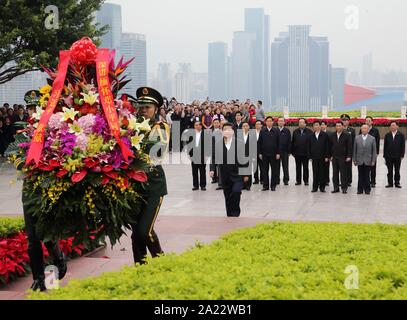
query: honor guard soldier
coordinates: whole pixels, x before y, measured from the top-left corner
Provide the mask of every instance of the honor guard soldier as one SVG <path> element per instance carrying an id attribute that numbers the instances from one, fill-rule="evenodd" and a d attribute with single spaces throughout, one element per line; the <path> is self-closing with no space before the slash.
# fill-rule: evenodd
<path id="1" fill-rule="evenodd" d="M 350 126 L 350 117 L 348 114 L 344 114 L 340 117 L 341 119 L 344 127 L 344 131 L 351 135 L 351 143 L 352 151 L 354 145 L 356 133 L 355 134 L 355 129 Z M 346 170 L 348 178 L 348 187 L 351 187 L 352 181 L 352 161 L 346 163 Z"/>
<path id="2" fill-rule="evenodd" d="M 163 252 L 157 235 L 154 230 L 154 225 L 165 195 L 167 195 L 167 187 L 165 174 L 161 164 L 156 164 L 152 165 L 148 174 L 148 184 L 143 195 L 145 202 L 144 206 L 137 218 L 136 223 L 132 225 L 132 242 L 133 254 L 135 263 L 144 264 L 147 254 L 147 247 L 153 258 L 163 254 Z M 170 130 L 168 125 L 162 122 L 156 120 L 157 113 L 159 109 L 163 104 L 163 98 L 159 92 L 149 87 L 142 87 L 137 90 L 137 94 L 138 115 L 146 119 L 150 119 L 150 124 L 152 128 L 148 139 L 158 143 L 161 148 L 157 155 L 160 159 L 164 156 L 163 151 L 166 152 L 169 143 L 170 135 Z"/>
<path id="3" fill-rule="evenodd" d="M 44 291 L 47 289 L 45 283 L 45 267 L 43 249 L 41 242 L 43 240 L 41 236 L 36 233 L 36 218 L 30 212 L 29 214 L 28 201 L 31 192 L 24 181 L 22 191 L 23 212 L 24 212 L 25 229 L 28 243 L 28 253 L 30 260 L 30 265 L 33 278 L 33 282 L 31 286 L 31 290 L 36 291 Z M 53 265 L 57 266 L 58 272 L 57 277 L 59 281 L 65 277 L 67 270 L 67 258 L 62 252 L 57 242 L 47 241 L 44 243 L 53 261 Z M 39 103 L 39 92 L 35 90 L 30 90 L 25 95 L 24 99 L 28 108 L 35 108 Z M 22 170 L 24 166 L 24 161 L 17 155 L 15 159 L 14 164 L 17 170 Z M 24 119 L 25 121 L 29 119 Z"/>

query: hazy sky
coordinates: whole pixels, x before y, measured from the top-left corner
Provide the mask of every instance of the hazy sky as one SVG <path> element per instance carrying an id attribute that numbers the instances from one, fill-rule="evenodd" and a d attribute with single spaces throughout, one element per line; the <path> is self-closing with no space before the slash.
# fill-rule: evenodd
<path id="1" fill-rule="evenodd" d="M 207 42 L 220 41 L 228 42 L 230 51 L 233 31 L 244 30 L 244 8 L 262 7 L 271 17 L 271 39 L 275 38 L 279 32 L 287 30 L 287 24 L 312 24 L 311 35 L 328 37 L 330 42 L 331 62 L 334 66 L 357 70 L 361 69 L 363 55 L 372 51 L 375 68 L 384 70 L 389 69 L 407 69 L 407 0 L 240 0 L 108 0 L 106 1 L 122 5 L 123 32 L 144 33 L 147 38 L 148 72 L 155 72 L 159 62 L 171 62 L 173 71 L 179 62 L 191 62 L 194 71 L 207 71 Z M 348 30 L 345 26 L 346 15 L 345 10 L 350 5 L 358 6 L 360 14 L 358 30 Z"/>

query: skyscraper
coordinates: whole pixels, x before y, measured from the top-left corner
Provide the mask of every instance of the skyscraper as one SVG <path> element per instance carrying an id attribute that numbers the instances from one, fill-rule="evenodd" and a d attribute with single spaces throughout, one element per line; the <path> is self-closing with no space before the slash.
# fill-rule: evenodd
<path id="1" fill-rule="evenodd" d="M 332 100 L 331 105 L 333 110 L 343 107 L 345 104 L 344 95 L 344 91 L 346 79 L 346 69 L 344 68 L 331 68 L 331 81 L 330 81 Z"/>
<path id="2" fill-rule="evenodd" d="M 369 53 L 363 56 L 362 67 L 362 84 L 365 86 L 373 85 L 373 57 L 372 53 Z"/>
<path id="3" fill-rule="evenodd" d="M 192 68 L 190 63 L 180 63 L 178 71 L 175 75 L 175 82 L 174 95 L 177 100 L 178 101 L 186 103 L 189 103 L 193 97 L 191 97 L 192 74 Z"/>
<path id="4" fill-rule="evenodd" d="M 145 36 L 141 34 L 131 33 L 122 33 L 121 51 L 125 61 L 129 60 L 134 57 L 135 57 L 134 61 L 129 65 L 126 71 L 127 78 L 132 80 L 126 85 L 125 90 L 126 92 L 134 95 L 136 91 L 139 87 L 147 85 L 147 62 L 146 41 Z"/>
<path id="5" fill-rule="evenodd" d="M 255 99 L 257 98 L 253 94 L 253 74 L 255 71 L 253 68 L 254 43 L 256 38 L 255 34 L 242 31 L 238 31 L 234 33 L 231 58 L 230 73 L 231 90 L 230 94 L 233 99 L 238 99 L 243 100 L 248 98 Z"/>
<path id="6" fill-rule="evenodd" d="M 265 23 L 264 30 L 264 92 L 263 103 L 266 107 L 267 109 L 270 105 L 271 101 L 271 72 L 270 65 L 271 67 L 270 60 L 271 56 L 270 29 L 270 16 L 265 14 L 265 18 L 264 23 Z"/>
<path id="7" fill-rule="evenodd" d="M 222 42 L 216 42 L 208 44 L 208 79 L 209 95 L 210 99 L 215 100 L 222 100 L 222 101 L 227 99 L 227 61 L 228 59 L 227 44 Z"/>
<path id="8" fill-rule="evenodd" d="M 101 47 L 103 48 L 116 49 L 116 61 L 121 54 L 122 21 L 121 10 L 121 6 L 116 4 L 108 3 L 104 3 L 96 14 L 96 21 L 102 26 L 108 25 L 109 27 L 108 31 L 101 37 Z"/>
<path id="9" fill-rule="evenodd" d="M 155 81 L 155 86 L 160 93 L 164 96 L 167 97 L 171 97 L 172 95 L 172 86 L 171 73 L 170 64 L 168 63 L 162 63 L 158 64 L 157 77 Z"/>
<path id="10" fill-rule="evenodd" d="M 255 35 L 253 46 L 253 53 L 251 62 L 252 66 L 252 85 L 251 89 L 252 94 L 251 97 L 263 100 L 266 105 L 270 102 L 268 97 L 270 90 L 270 85 L 269 81 L 270 75 L 270 65 L 269 61 L 270 51 L 270 16 L 264 14 L 264 8 L 245 8 L 245 27 L 244 31 Z"/>
<path id="11" fill-rule="evenodd" d="M 245 8 L 245 26 L 244 31 L 255 35 L 253 42 L 253 53 L 251 61 L 253 71 L 251 75 L 252 76 L 251 81 L 252 81 L 251 94 L 250 96 L 260 99 L 264 99 L 264 74 L 265 72 L 264 67 L 265 63 L 264 58 L 264 47 L 265 43 L 264 38 L 264 28 L 265 26 L 264 9 L 260 8 Z"/>
<path id="12" fill-rule="evenodd" d="M 310 26 L 300 25 L 298 26 L 289 26 L 289 32 L 280 34 L 275 40 L 272 45 L 272 106 L 278 110 L 287 105 L 291 110 L 298 111 L 320 111 L 322 107 L 328 105 L 329 89 L 329 43 L 327 37 L 310 37 Z"/>

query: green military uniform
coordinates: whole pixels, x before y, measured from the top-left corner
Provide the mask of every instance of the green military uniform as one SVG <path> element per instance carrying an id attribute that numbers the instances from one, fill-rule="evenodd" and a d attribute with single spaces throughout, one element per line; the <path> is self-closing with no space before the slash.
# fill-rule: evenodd
<path id="1" fill-rule="evenodd" d="M 158 237 L 154 230 L 154 225 L 158 215 L 164 196 L 167 195 L 167 185 L 164 171 L 161 165 L 157 164 L 151 166 L 150 172 L 148 174 L 148 185 L 143 195 L 146 203 L 142 209 L 140 214 L 137 219 L 137 223 L 132 226 L 132 240 L 133 254 L 135 263 L 143 264 L 147 253 L 147 247 L 153 258 L 163 254 Z M 150 139 L 157 140 L 161 148 L 167 148 L 169 140 L 169 126 L 161 122 L 155 122 L 152 126 L 152 130 L 150 133 Z M 162 105 L 162 99 L 160 94 L 153 89 L 143 87 L 137 91 L 137 101 L 139 104 L 148 103 L 153 103 L 159 107 Z M 151 96 L 153 100 L 147 99 Z"/>

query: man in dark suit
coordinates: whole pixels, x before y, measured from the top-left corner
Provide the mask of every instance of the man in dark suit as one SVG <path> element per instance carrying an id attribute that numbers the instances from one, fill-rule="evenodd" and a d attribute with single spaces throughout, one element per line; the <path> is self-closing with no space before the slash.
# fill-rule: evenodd
<path id="1" fill-rule="evenodd" d="M 262 184 L 264 180 L 263 173 L 263 168 L 261 159 L 259 157 L 259 148 L 257 145 L 257 160 L 256 169 L 254 173 L 254 183 L 252 184 L 258 184 L 261 182 Z M 259 120 L 257 120 L 255 124 L 255 131 L 257 143 L 259 142 L 259 139 L 261 131 L 263 127 L 263 122 Z"/>
<path id="2" fill-rule="evenodd" d="M 242 129 L 243 122 L 242 119 L 243 116 L 241 112 L 239 111 L 238 110 L 235 114 L 235 121 L 233 127 L 235 131 L 235 132 L 240 129 Z"/>
<path id="3" fill-rule="evenodd" d="M 314 193 L 318 191 L 318 187 L 321 192 L 325 193 L 326 182 L 325 173 L 325 165 L 329 160 L 329 141 L 328 143 L 329 138 L 327 134 L 321 130 L 321 125 L 319 121 L 314 121 L 313 127 L 314 133 L 309 137 L 308 144 L 308 155 L 311 160 L 312 158 L 313 180 L 313 185 L 312 192 Z"/>
<path id="4" fill-rule="evenodd" d="M 291 147 L 292 153 L 295 158 L 296 166 L 296 185 L 300 185 L 303 178 L 303 180 L 306 186 L 309 184 L 309 170 L 308 147 L 308 139 L 312 131 L 306 127 L 306 120 L 302 117 L 299 121 L 299 128 L 294 131 L 292 137 L 292 142 Z"/>
<path id="5" fill-rule="evenodd" d="M 336 122 L 336 133 L 331 136 L 331 151 L 330 153 L 333 166 L 333 179 L 334 189 L 331 193 L 339 193 L 339 174 L 340 176 L 340 181 L 343 193 L 346 194 L 348 187 L 348 173 L 346 168 L 346 164 L 351 161 L 352 149 L 352 145 L 351 136 L 344 129 L 342 121 Z"/>
<path id="6" fill-rule="evenodd" d="M 280 178 L 281 166 L 283 170 L 283 181 L 286 186 L 289 184 L 289 156 L 291 153 L 291 133 L 289 129 L 285 127 L 285 120 L 282 116 L 278 120 L 279 143 L 280 155 L 279 167 L 278 180 L 277 184 L 280 184 Z"/>
<path id="7" fill-rule="evenodd" d="M 258 145 L 259 151 L 259 158 L 261 159 L 263 166 L 263 191 L 268 191 L 271 185 L 271 191 L 275 191 L 277 183 L 280 156 L 279 152 L 279 134 L 277 129 L 273 128 L 273 117 L 266 117 L 266 127 L 260 133 Z M 269 170 L 271 166 L 271 184 L 269 177 Z"/>
<path id="8" fill-rule="evenodd" d="M 328 126 L 327 122 L 323 120 L 322 122 L 321 120 L 321 131 L 326 133 L 328 136 L 328 150 L 331 150 L 331 137 L 334 133 L 330 131 L 328 131 Z M 329 161 L 324 163 L 324 173 L 326 181 L 326 186 L 329 186 L 330 180 L 330 167 L 331 163 L 329 158 Z"/>
<path id="9" fill-rule="evenodd" d="M 376 150 L 378 156 L 380 152 L 380 139 L 381 139 L 379 130 L 377 128 L 373 127 L 373 118 L 369 116 L 368 116 L 365 123 L 368 125 L 369 129 L 368 134 L 374 137 L 376 142 Z M 377 163 L 375 163 L 370 169 L 370 179 L 371 187 L 375 189 L 376 183 L 376 171 Z M 359 133 L 362 134 L 362 131 Z"/>
<path id="10" fill-rule="evenodd" d="M 390 132 L 385 135 L 384 144 L 384 157 L 386 161 L 386 165 L 388 169 L 388 184 L 385 188 L 391 188 L 394 186 L 397 188 L 401 188 L 400 181 L 400 172 L 401 162 L 404 158 L 405 154 L 405 136 L 398 130 L 398 126 L 396 122 L 392 122 L 390 126 Z M 393 175 L 393 169 L 394 171 L 394 178 Z"/>
<path id="11" fill-rule="evenodd" d="M 213 121 L 212 136 L 213 134 L 212 141 L 212 147 L 214 147 L 217 141 L 221 139 L 222 139 L 222 134 L 221 125 L 219 119 L 215 118 Z M 217 183 L 218 185 L 219 186 L 215 189 L 217 190 L 221 190 L 222 189 L 222 185 L 221 178 L 219 171 L 219 167 L 215 164 L 214 176 L 212 179 L 212 183 Z"/>
<path id="12" fill-rule="evenodd" d="M 353 149 L 356 133 L 354 129 L 350 126 L 350 116 L 346 114 L 341 115 L 341 117 L 344 127 L 344 131 L 351 135 L 351 145 L 353 151 Z M 353 177 L 352 170 L 352 159 L 351 161 L 346 163 L 346 170 L 348 177 L 348 187 L 350 187 L 352 183 L 352 175 Z"/>
<path id="13" fill-rule="evenodd" d="M 244 143 L 244 149 L 245 153 L 244 154 L 246 158 L 247 156 L 248 161 L 247 166 L 248 164 L 248 169 L 250 173 L 251 174 L 247 175 L 248 179 L 244 184 L 244 189 L 248 191 L 250 191 L 252 184 L 252 177 L 253 159 L 254 161 L 252 154 L 253 154 L 253 150 L 251 150 L 250 142 L 251 140 L 250 126 L 249 122 L 245 121 L 242 126 L 242 130 L 240 134 L 237 135 L 238 140 Z"/>
<path id="14" fill-rule="evenodd" d="M 239 170 L 244 166 L 239 163 L 238 154 L 238 143 L 234 132 L 233 125 L 229 123 L 225 123 L 222 128 L 223 139 L 217 142 L 217 145 L 213 148 L 210 173 L 210 177 L 214 175 L 214 164 L 218 164 L 221 174 L 227 214 L 228 217 L 239 217 L 241 212 L 240 203 L 241 193 L 244 183 L 248 181 L 248 177 Z M 240 141 L 241 148 L 243 145 Z"/>
<path id="15" fill-rule="evenodd" d="M 189 151 L 189 155 L 191 159 L 192 172 L 193 178 L 193 191 L 199 190 L 199 186 L 202 191 L 206 191 L 206 172 L 205 153 L 204 132 L 202 129 L 202 123 L 198 121 L 194 123 L 194 135 L 191 137 L 190 142 L 192 145 Z"/>

